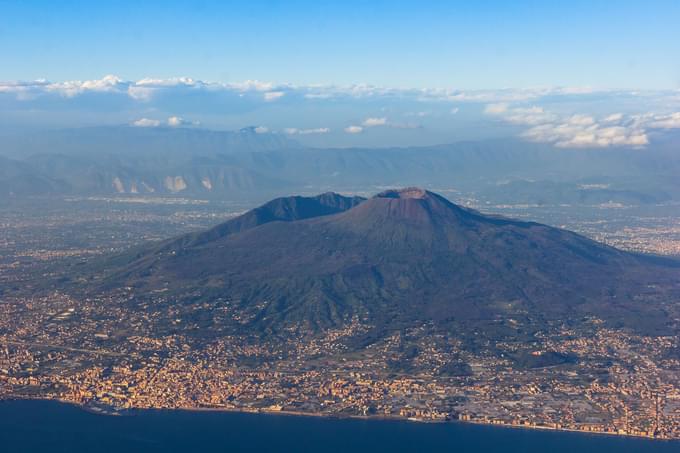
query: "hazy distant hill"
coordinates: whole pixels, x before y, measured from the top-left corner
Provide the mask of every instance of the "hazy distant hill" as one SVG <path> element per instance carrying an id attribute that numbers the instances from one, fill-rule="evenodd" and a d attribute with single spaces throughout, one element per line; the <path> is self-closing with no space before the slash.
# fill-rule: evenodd
<path id="1" fill-rule="evenodd" d="M 423 148 L 346 149 L 307 149 L 278 134 L 258 133 L 251 128 L 235 132 L 220 132 L 191 129 L 118 127 L 60 131 L 19 138 L 2 138 L 1 154 L 12 156 L 12 160 L 4 160 L 0 176 L 0 193 L 18 195 L 55 194 L 147 194 L 198 197 L 268 198 L 282 192 L 318 190 L 352 190 L 379 186 L 414 185 L 474 192 L 493 201 L 531 203 L 591 203 L 614 202 L 644 204 L 680 199 L 680 157 L 671 141 L 645 150 L 620 149 L 604 150 L 567 150 L 514 140 L 467 142 Z"/>
<path id="2" fill-rule="evenodd" d="M 54 193 L 64 193 L 70 189 L 65 182 L 54 179 L 49 176 L 37 171 L 35 167 L 29 163 L 10 159 L 0 156 L 0 195 L 5 196 L 9 194 L 32 195 L 40 195 Z"/>
<path id="3" fill-rule="evenodd" d="M 137 157 L 147 155 L 181 156 L 204 155 L 229 152 L 276 150 L 301 147 L 296 142 L 282 135 L 267 133 L 258 133 L 253 126 L 236 131 L 217 131 L 193 128 L 153 127 L 111 126 L 56 130 L 34 133 L 27 135 L 7 135 L 0 137 L 1 149 L 0 154 L 19 159 L 36 154 L 59 154 L 72 156 L 91 157 L 111 154 L 117 156 Z"/>
<path id="4" fill-rule="evenodd" d="M 188 196 L 249 192 L 261 190 L 272 191 L 291 185 L 273 175 L 261 173 L 254 169 L 241 166 L 238 161 L 228 156 L 233 153 L 252 153 L 270 150 L 282 150 L 299 147 L 295 142 L 274 134 L 259 134 L 252 127 L 234 132 L 210 131 L 180 128 L 141 128 L 124 126 L 113 128 L 90 128 L 49 132 L 31 136 L 2 137 L 2 152 L 14 159 L 3 159 L 5 163 L 0 174 L 0 190 L 5 194 L 24 195 L 47 194 L 70 194 L 81 195 L 104 194 L 180 194 Z"/>
<path id="5" fill-rule="evenodd" d="M 663 332 L 673 321 L 666 314 L 661 296 L 680 278 L 680 267 L 676 262 L 631 254 L 600 244 L 577 234 L 539 224 L 489 216 L 455 205 L 435 193 L 413 188 L 387 191 L 365 201 L 327 194 L 311 199 L 295 197 L 276 200 L 206 232 L 184 236 L 99 262 L 95 278 L 90 274 L 84 288 L 92 293 L 130 286 L 138 299 L 160 291 L 167 302 L 191 311 L 190 307 L 204 304 L 227 303 L 238 322 L 217 326 L 206 323 L 196 335 L 208 335 L 215 329 L 282 335 L 295 331 L 304 336 L 331 327 L 344 326 L 356 317 L 372 327 L 373 337 L 382 337 L 389 332 L 430 322 L 443 332 L 468 337 L 481 330 L 484 336 L 507 332 L 507 320 L 513 320 L 526 333 L 557 320 L 578 324 L 588 317 L 598 317 L 609 325 L 624 326 L 641 331 Z"/>

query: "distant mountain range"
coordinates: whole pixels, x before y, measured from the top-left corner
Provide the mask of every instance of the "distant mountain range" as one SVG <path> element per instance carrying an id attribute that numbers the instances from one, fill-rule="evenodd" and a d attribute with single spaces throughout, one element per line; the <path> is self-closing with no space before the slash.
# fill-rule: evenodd
<path id="1" fill-rule="evenodd" d="M 440 332 L 469 339 L 517 339 L 557 321 L 578 326 L 588 319 L 598 319 L 608 325 L 658 334 L 674 326 L 665 307 L 680 278 L 680 262 L 624 252 L 570 232 L 535 223 L 485 215 L 454 204 L 434 193 L 416 188 L 388 190 L 366 200 L 329 193 L 310 198 L 294 197 L 278 199 L 209 230 L 143 246 L 121 255 L 87 263 L 74 269 L 71 275 L 78 290 L 95 296 L 128 287 L 135 309 L 149 310 L 155 303 L 170 304 L 183 312 L 185 322 L 194 326 L 193 335 L 253 333 L 269 336 L 312 335 L 330 328 L 340 328 L 358 320 L 370 328 L 356 348 L 397 330 L 414 329 L 429 323 Z M 197 307 L 215 306 L 228 305 L 233 320 L 219 323 L 195 317 Z"/>
<path id="2" fill-rule="evenodd" d="M 410 185 L 459 190 L 496 202 L 547 204 L 561 203 L 592 204 L 615 202 L 638 204 L 655 203 L 680 199 L 680 157 L 672 142 L 661 143 L 644 150 L 621 149 L 603 150 L 567 150 L 514 140 L 467 142 L 423 148 L 357 149 L 308 149 L 279 134 L 259 133 L 253 127 L 234 132 L 223 132 L 184 128 L 140 128 L 127 126 L 57 131 L 26 136 L 0 137 L 0 160 L 0 194 L 17 196 L 34 195 L 87 195 L 148 194 L 199 197 L 266 199 L 282 192 L 337 190 L 368 190 L 379 186 Z"/>

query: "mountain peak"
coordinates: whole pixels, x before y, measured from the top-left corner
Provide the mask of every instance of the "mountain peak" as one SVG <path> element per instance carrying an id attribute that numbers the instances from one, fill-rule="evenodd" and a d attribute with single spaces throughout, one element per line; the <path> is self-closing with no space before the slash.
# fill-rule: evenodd
<path id="1" fill-rule="evenodd" d="M 404 223 L 423 226 L 441 225 L 453 222 L 457 223 L 459 219 L 467 216 L 462 209 L 441 196 L 421 188 L 415 187 L 400 188 L 383 191 L 356 208 L 346 213 L 345 217 L 358 225 L 370 225 L 379 224 L 384 228 L 390 225 L 401 228 L 397 225 Z"/>
<path id="2" fill-rule="evenodd" d="M 408 187 L 401 189 L 391 189 L 380 193 L 375 196 L 375 198 L 407 199 L 423 199 L 427 198 L 433 194 L 421 188 L 415 187 Z"/>

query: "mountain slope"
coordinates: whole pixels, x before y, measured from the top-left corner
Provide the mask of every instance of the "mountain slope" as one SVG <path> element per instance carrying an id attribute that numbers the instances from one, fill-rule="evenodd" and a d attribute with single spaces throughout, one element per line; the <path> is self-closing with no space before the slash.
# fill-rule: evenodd
<path id="1" fill-rule="evenodd" d="M 29 136 L 0 137 L 0 153 L 14 158 L 1 160 L 5 169 L 0 171 L 0 192 L 33 195 L 59 194 L 82 195 L 142 194 L 222 197 L 226 194 L 235 197 L 261 192 L 270 192 L 297 185 L 279 177 L 274 171 L 266 175 L 255 166 L 246 167 L 233 158 L 233 154 L 254 154 L 274 150 L 285 151 L 300 147 L 295 142 L 277 134 L 260 134 L 253 128 L 246 128 L 239 131 L 212 131 L 183 128 L 142 128 L 122 126 L 91 128 L 45 132 Z"/>
<path id="2" fill-rule="evenodd" d="M 672 284 L 680 275 L 676 262 L 656 261 L 611 248 L 570 232 L 534 223 L 487 216 L 458 206 L 433 193 L 414 188 L 397 191 L 387 191 L 361 203 L 326 194 L 316 200 L 331 199 L 335 208 L 309 207 L 310 199 L 279 199 L 205 233 L 181 237 L 153 250 L 108 263 L 108 272 L 95 284 L 107 288 L 129 286 L 138 294 L 161 290 L 173 300 L 194 303 L 227 299 L 242 328 L 260 332 L 283 332 L 291 328 L 307 334 L 344 325 L 357 318 L 383 336 L 387 331 L 432 322 L 447 330 L 465 328 L 468 334 L 488 322 L 513 319 L 534 327 L 557 320 L 577 321 L 585 316 L 595 316 L 609 323 L 639 329 L 663 329 L 671 322 L 648 288 Z"/>
<path id="3" fill-rule="evenodd" d="M 0 196 L 19 195 L 28 195 L 58 193 L 63 193 L 67 186 L 61 181 L 57 181 L 47 176 L 39 174 L 27 163 L 5 158 L 0 156 Z"/>
<path id="4" fill-rule="evenodd" d="M 290 222 L 339 213 L 352 208 L 365 200 L 361 197 L 347 197 L 330 192 L 313 197 L 294 196 L 277 198 L 238 217 L 210 229 L 204 232 L 182 236 L 177 240 L 170 241 L 169 245 L 175 253 L 180 252 L 187 247 L 203 246 L 224 238 L 229 235 L 247 230 L 271 222 Z"/>
<path id="5" fill-rule="evenodd" d="M 125 263 L 126 268 L 123 272 L 129 273 L 132 268 L 143 269 L 168 255 L 176 256 L 181 255 L 189 248 L 204 246 L 208 246 L 231 235 L 272 222 L 289 222 L 334 214 L 347 210 L 366 200 L 360 196 L 348 197 L 337 194 L 328 192 L 314 197 L 305 197 L 299 196 L 281 197 L 270 201 L 261 206 L 203 232 L 192 233 L 147 246 L 143 246 L 133 251 L 113 259 L 105 264 L 110 264 L 117 261 Z"/>

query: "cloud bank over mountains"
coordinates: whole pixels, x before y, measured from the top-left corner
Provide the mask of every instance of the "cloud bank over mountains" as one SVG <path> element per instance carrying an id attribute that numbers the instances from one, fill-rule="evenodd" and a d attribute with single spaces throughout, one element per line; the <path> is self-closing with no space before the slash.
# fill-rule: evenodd
<path id="1" fill-rule="evenodd" d="M 253 80 L 237 83 L 208 82 L 185 77 L 170 78 L 166 79 L 146 78 L 135 81 L 128 81 L 114 75 L 107 75 L 101 79 L 95 80 L 54 82 L 43 79 L 28 81 L 0 82 L 0 93 L 15 94 L 20 100 L 31 100 L 46 95 L 54 94 L 69 98 L 88 93 L 113 93 L 126 95 L 137 101 L 151 101 L 155 96 L 172 91 L 190 90 L 212 92 L 229 92 L 241 95 L 255 94 L 265 101 L 275 101 L 287 95 L 301 96 L 307 99 L 328 99 L 344 97 L 356 98 L 402 96 L 408 96 L 424 101 L 437 100 L 455 102 L 511 102 L 524 101 L 549 96 L 590 94 L 596 91 L 589 88 L 544 88 L 476 90 L 390 88 L 359 84 L 347 86 L 325 85 L 314 85 L 302 86 L 290 84 L 276 84 Z"/>
<path id="2" fill-rule="evenodd" d="M 511 107 L 506 103 L 488 104 L 483 111 L 488 115 L 495 116 L 509 123 L 527 127 L 519 136 L 532 141 L 550 143 L 562 148 L 599 148 L 617 146 L 643 147 L 649 144 L 648 130 L 680 129 L 680 112 L 665 114 L 646 113 L 642 114 L 633 114 L 613 113 L 600 118 L 585 114 L 560 115 L 546 110 L 541 106 L 521 107 Z"/>
<path id="3" fill-rule="evenodd" d="M 158 127 L 163 126 L 172 127 L 199 126 L 201 122 L 195 121 L 188 121 L 183 118 L 176 116 L 168 117 L 166 121 L 162 121 L 157 119 L 141 118 L 132 122 L 131 125 L 137 127 Z"/>
<path id="4" fill-rule="evenodd" d="M 131 81 L 110 75 L 96 80 L 53 82 L 47 80 L 0 82 L 0 119 L 6 128 L 14 127 L 13 121 L 24 127 L 76 127 L 98 125 L 123 124 L 140 127 L 203 127 L 221 129 L 235 129 L 253 125 L 268 132 L 295 136 L 308 144 L 326 146 L 378 146 L 430 144 L 482 138 L 520 137 L 528 141 L 547 143 L 563 148 L 646 147 L 655 135 L 680 128 L 680 91 L 617 91 L 586 88 L 544 87 L 520 89 L 476 90 L 392 88 L 363 85 L 342 86 L 277 84 L 250 80 L 238 83 L 208 82 L 185 77 L 163 79 L 149 78 Z"/>

